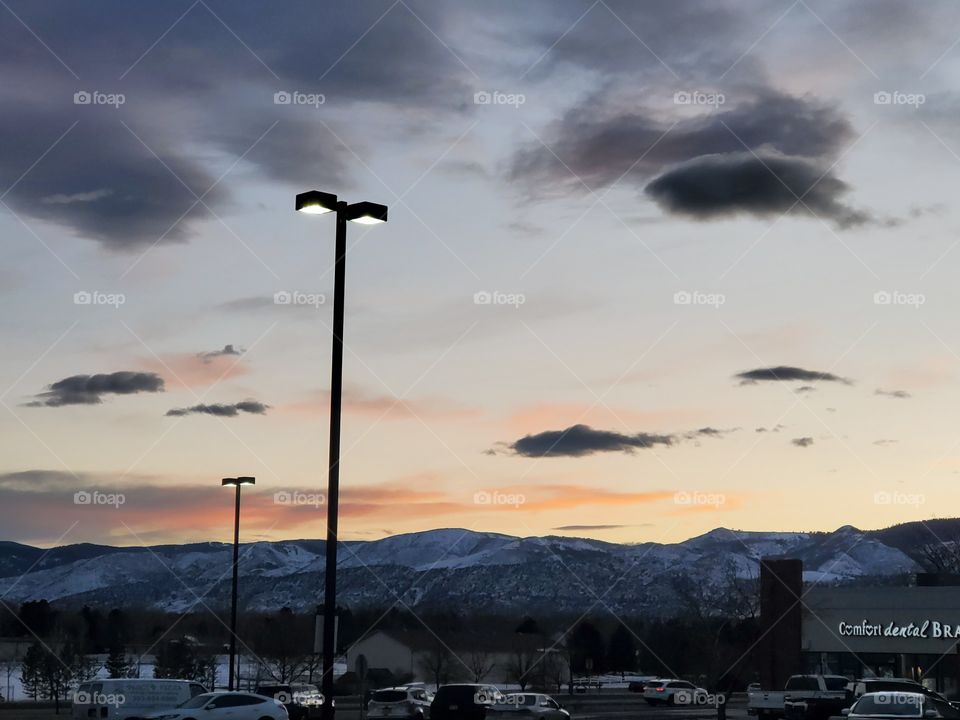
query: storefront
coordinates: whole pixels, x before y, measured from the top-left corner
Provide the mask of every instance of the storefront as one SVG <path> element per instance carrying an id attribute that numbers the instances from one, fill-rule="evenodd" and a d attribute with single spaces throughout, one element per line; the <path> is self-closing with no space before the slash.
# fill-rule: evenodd
<path id="1" fill-rule="evenodd" d="M 804 672 L 840 674 L 855 678 L 878 676 L 911 678 L 951 697 L 960 696 L 960 657 L 957 650 L 960 639 L 960 587 L 911 587 L 832 588 L 812 587 L 803 595 L 801 617 L 801 664 Z"/>

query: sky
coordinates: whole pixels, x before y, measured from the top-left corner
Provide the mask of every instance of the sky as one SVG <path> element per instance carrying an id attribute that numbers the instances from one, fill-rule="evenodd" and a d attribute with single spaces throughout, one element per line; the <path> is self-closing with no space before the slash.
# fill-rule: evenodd
<path id="1" fill-rule="evenodd" d="M 294 195 L 310 188 L 389 205 L 388 223 L 348 227 L 340 537 L 360 540 L 447 526 L 527 536 L 557 534 L 624 542 L 677 542 L 720 526 L 761 531 L 831 530 L 848 523 L 865 529 L 951 514 L 960 464 L 960 329 L 955 321 L 958 215 L 950 200 L 960 174 L 960 8 L 949 2 L 621 2 L 615 1 L 265 3 L 189 0 L 150 4 L 4 1 L 0 10 L 0 234 L 3 355 L 0 364 L 0 539 L 45 546 L 81 542 L 128 545 L 232 539 L 232 497 L 221 477 L 256 476 L 243 495 L 243 540 L 324 536 L 335 221 L 294 212 Z"/>

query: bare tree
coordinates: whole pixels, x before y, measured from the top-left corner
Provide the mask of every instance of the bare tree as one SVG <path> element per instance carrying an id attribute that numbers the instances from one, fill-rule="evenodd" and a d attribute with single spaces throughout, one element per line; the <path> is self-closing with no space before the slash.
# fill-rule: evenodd
<path id="1" fill-rule="evenodd" d="M 474 683 L 480 683 L 493 669 L 496 663 L 493 655 L 487 651 L 479 650 L 473 650 L 467 655 L 466 662 L 473 677 Z"/>
<path id="2" fill-rule="evenodd" d="M 960 573 L 960 537 L 953 535 L 947 539 L 923 544 L 918 549 L 921 557 L 930 571 L 941 573 Z"/>
<path id="3" fill-rule="evenodd" d="M 526 648 L 521 646 L 516 646 L 512 652 L 506 668 L 508 675 L 508 679 L 517 683 L 520 687 L 521 691 L 525 691 L 527 686 L 531 680 L 531 672 L 538 663 L 539 658 L 535 653 Z"/>
<path id="4" fill-rule="evenodd" d="M 433 679 L 437 688 L 448 681 L 450 670 L 451 654 L 448 648 L 441 641 L 437 640 L 432 646 L 419 657 L 418 662 L 419 668 L 429 677 Z"/>

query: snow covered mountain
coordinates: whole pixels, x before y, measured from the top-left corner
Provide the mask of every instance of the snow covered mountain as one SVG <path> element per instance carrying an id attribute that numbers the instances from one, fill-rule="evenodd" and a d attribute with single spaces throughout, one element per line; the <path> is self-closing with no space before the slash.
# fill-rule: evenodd
<path id="1" fill-rule="evenodd" d="M 386 607 L 399 600 L 411 607 L 452 607 L 516 613 L 544 610 L 580 612 L 599 602 L 614 611 L 668 615 L 678 606 L 679 594 L 694 586 L 702 595 L 720 591 L 734 579 L 756 577 L 761 557 L 788 556 L 803 560 L 806 581 L 826 583 L 865 582 L 882 577 L 901 576 L 921 570 L 908 544 L 893 541 L 910 533 L 864 532 L 847 525 L 831 533 L 747 532 L 721 528 L 680 543 L 623 545 L 594 540 L 551 536 L 523 538 L 457 529 L 443 529 L 394 536 L 374 541 L 343 542 L 340 551 L 339 602 L 352 607 Z M 229 598 L 231 546 L 219 543 L 133 547 L 75 545 L 46 550 L 10 542 L 0 544 L 0 595 L 11 601 L 46 599 L 53 602 L 102 606 L 145 606 L 174 611 L 224 606 Z M 325 543 L 316 539 L 252 543 L 241 546 L 241 604 L 251 609 L 310 608 L 321 601 Z"/>

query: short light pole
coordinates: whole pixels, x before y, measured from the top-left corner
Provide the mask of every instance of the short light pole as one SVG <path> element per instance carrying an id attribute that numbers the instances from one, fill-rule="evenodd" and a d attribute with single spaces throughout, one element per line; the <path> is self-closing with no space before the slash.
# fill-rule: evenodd
<path id="1" fill-rule="evenodd" d="M 362 224 L 377 224 L 387 221 L 388 207 L 370 202 L 349 203 L 338 200 L 337 195 L 313 190 L 297 194 L 294 208 L 299 212 L 310 214 L 336 213 L 334 293 L 328 470 L 327 504 L 327 527 L 325 549 L 325 580 L 323 612 L 322 707 L 322 720 L 334 720 L 333 691 L 335 653 L 336 591 L 341 411 L 346 241 L 346 222 L 350 221 Z"/>
<path id="2" fill-rule="evenodd" d="M 255 484 L 255 477 L 222 478 L 222 486 L 235 486 L 235 512 L 232 575 L 232 587 L 229 664 L 228 690 L 235 690 L 235 685 L 237 625 L 238 583 L 239 535 L 241 490 L 242 486 Z"/>

